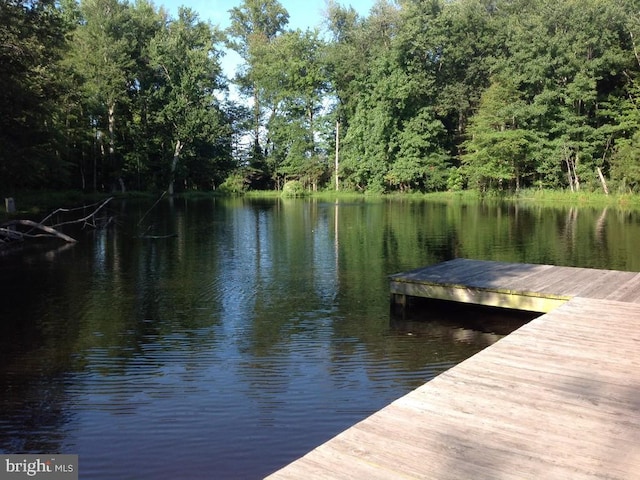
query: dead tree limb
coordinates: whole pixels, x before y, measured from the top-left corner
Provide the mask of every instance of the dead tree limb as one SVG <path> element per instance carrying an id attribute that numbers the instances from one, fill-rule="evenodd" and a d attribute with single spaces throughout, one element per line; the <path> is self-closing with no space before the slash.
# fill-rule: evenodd
<path id="1" fill-rule="evenodd" d="M 21 233 L 16 230 L 12 231 L 13 235 L 19 235 L 23 237 L 51 236 L 59 238 L 67 242 L 71 243 L 75 243 L 78 241 L 73 238 L 67 235 L 62 233 L 55 229 L 30 220 L 13 220 L 3 224 L 4 229 L 5 228 L 19 225 L 31 227 L 31 229 L 46 232 L 47 235 L 44 234 L 40 235 L 32 235 L 28 233 Z"/>
<path id="2" fill-rule="evenodd" d="M 63 222 L 57 223 L 52 225 L 52 227 L 58 227 L 66 225 L 81 223 L 87 223 L 89 219 L 94 219 L 97 213 L 109 203 L 114 197 L 110 197 L 102 201 L 91 205 L 69 209 L 60 208 L 56 210 L 43 219 L 39 224 L 44 224 L 55 215 L 59 213 L 68 213 L 76 211 L 82 210 L 86 211 L 86 209 L 91 207 L 98 206 L 90 214 L 80 218 Z"/>
<path id="3" fill-rule="evenodd" d="M 58 228 L 62 226 L 83 223 L 83 226 L 89 225 L 96 227 L 97 214 L 114 198 L 111 197 L 91 205 L 70 209 L 60 208 L 45 217 L 42 221 L 38 222 L 24 219 L 12 220 L 0 225 L 0 244 L 4 245 L 15 242 L 21 242 L 27 239 L 44 238 L 58 238 L 63 240 L 68 243 L 76 243 L 77 240 L 63 233 Z M 67 214 L 82 211 L 82 217 L 68 220 L 53 224 L 50 220 L 57 214 Z M 107 217 L 106 219 L 102 219 L 105 226 L 111 223 L 112 217 Z M 92 209 L 90 214 L 85 214 L 88 209 Z"/>

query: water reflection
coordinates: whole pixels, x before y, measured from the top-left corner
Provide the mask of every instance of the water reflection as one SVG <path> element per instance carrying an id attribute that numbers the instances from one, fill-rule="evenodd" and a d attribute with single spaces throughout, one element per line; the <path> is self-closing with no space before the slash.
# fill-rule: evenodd
<path id="1" fill-rule="evenodd" d="M 0 339 L 0 450 L 4 452 L 59 452 L 80 454 L 83 478 L 210 478 L 213 471 L 221 478 L 259 478 L 298 456 L 396 398 L 485 347 L 519 325 L 510 317 L 429 306 L 407 320 L 389 319 L 388 274 L 457 257 L 640 270 L 635 252 L 640 223 L 636 213 L 582 209 L 559 209 L 495 204 L 463 205 L 413 201 L 337 202 L 280 200 L 254 201 L 240 198 L 192 201 L 164 200 L 149 211 L 151 204 L 129 201 L 120 205 L 119 228 L 86 233 L 75 247 L 59 250 L 51 258 L 33 255 L 3 259 L 0 265 L 0 313 L 5 333 Z M 140 230 L 149 228 L 159 236 L 177 234 L 171 238 L 140 239 Z"/>
<path id="2" fill-rule="evenodd" d="M 492 344 L 540 315 L 540 313 L 456 303 L 442 300 L 435 300 L 415 298 L 403 315 L 392 315 L 390 324 L 392 331 L 402 335 L 426 337 L 438 342 L 466 345 L 482 349 Z"/>

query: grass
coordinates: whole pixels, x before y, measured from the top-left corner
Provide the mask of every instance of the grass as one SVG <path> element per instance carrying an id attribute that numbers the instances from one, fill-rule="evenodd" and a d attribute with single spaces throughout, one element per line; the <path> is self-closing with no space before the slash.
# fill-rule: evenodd
<path id="1" fill-rule="evenodd" d="M 530 190 L 523 190 L 516 194 L 505 192 L 492 192 L 482 193 L 474 190 L 420 193 L 365 194 L 351 191 L 338 191 L 331 190 L 315 192 L 309 195 L 310 198 L 332 201 L 338 200 L 349 201 L 379 201 L 384 199 L 418 201 L 434 201 L 459 204 L 469 204 L 481 202 L 513 202 L 522 204 L 555 205 L 571 206 L 614 207 L 635 210 L 640 210 L 640 195 L 628 194 L 614 194 L 606 195 L 600 192 L 590 192 L 584 191 L 578 192 L 532 189 Z M 280 198 L 282 192 L 276 191 L 251 191 L 244 194 L 247 198 Z"/>
<path id="2" fill-rule="evenodd" d="M 434 201 L 458 204 L 469 204 L 481 202 L 516 202 L 521 204 L 604 207 L 614 207 L 626 210 L 640 210 L 640 195 L 630 194 L 614 194 L 606 195 L 600 192 L 576 192 L 552 190 L 528 189 L 515 194 L 504 192 L 490 192 L 483 194 L 472 190 L 451 192 L 372 194 L 365 194 L 357 192 L 328 190 L 310 193 L 309 198 L 327 201 L 379 201 L 387 199 L 407 201 Z M 2 204 L 0 208 L 0 223 L 10 218 L 28 218 L 37 220 L 53 210 L 62 207 L 73 207 L 87 203 L 93 203 L 112 195 L 104 193 L 87 194 L 79 191 L 27 191 L 14 195 L 17 211 L 12 216 L 6 213 Z M 281 198 L 282 191 L 250 191 L 242 195 L 248 198 Z M 112 194 L 119 198 L 133 198 L 137 197 L 153 199 L 158 198 L 158 193 L 138 192 Z M 200 192 L 195 191 L 182 193 L 178 196 L 192 199 L 219 196 L 220 192 Z"/>
<path id="3" fill-rule="evenodd" d="M 640 209 L 640 195 L 626 194 L 614 194 L 606 195 L 601 192 L 586 192 L 582 191 L 578 192 L 545 190 L 525 190 L 513 197 L 513 201 L 544 204 L 580 206 L 585 205 L 597 207 L 602 207 L 613 206 L 628 209 Z"/>

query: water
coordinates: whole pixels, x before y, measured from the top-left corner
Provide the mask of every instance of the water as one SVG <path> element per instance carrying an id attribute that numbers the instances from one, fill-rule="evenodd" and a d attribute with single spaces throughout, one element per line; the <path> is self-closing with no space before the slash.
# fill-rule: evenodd
<path id="1" fill-rule="evenodd" d="M 130 201 L 114 205 L 118 228 L 103 231 L 75 232 L 81 241 L 73 247 L 50 244 L 47 251 L 25 251 L 23 255 L 0 259 L 0 319 L 4 328 L 0 341 L 0 453 L 79 453 L 81 478 L 102 479 L 250 479 L 263 477 L 493 342 L 519 324 L 501 313 L 427 307 L 406 321 L 390 318 L 387 275 L 456 257 L 631 270 L 640 270 L 640 258 L 635 253 L 640 227 L 638 214 L 615 210 L 470 205 L 402 201 L 344 202 L 209 199 L 164 201 L 143 218 L 150 205 Z M 152 240 L 136 238 L 141 233 L 175 237 Z"/>

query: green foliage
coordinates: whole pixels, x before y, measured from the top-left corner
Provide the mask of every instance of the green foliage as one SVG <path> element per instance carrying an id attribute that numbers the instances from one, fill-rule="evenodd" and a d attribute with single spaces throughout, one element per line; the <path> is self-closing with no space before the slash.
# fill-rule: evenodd
<path id="1" fill-rule="evenodd" d="M 469 139 L 464 145 L 467 153 L 462 157 L 466 174 L 471 184 L 482 190 L 489 188 L 507 188 L 518 190 L 527 169 L 531 137 L 528 131 L 519 126 L 527 123 L 527 109 L 518 92 L 513 85 L 507 85 L 494 81 L 488 89 L 484 91 L 477 113 L 472 117 L 468 131 Z"/>
<path id="2" fill-rule="evenodd" d="M 453 192 L 458 192 L 463 190 L 465 186 L 465 178 L 463 174 L 461 169 L 457 167 L 453 167 L 449 170 L 449 174 L 446 183 L 447 190 Z"/>
<path id="3" fill-rule="evenodd" d="M 296 197 L 305 195 L 307 193 L 304 187 L 300 181 L 296 180 L 290 180 L 284 183 L 282 191 L 282 197 Z"/>
<path id="4" fill-rule="evenodd" d="M 219 187 L 219 191 L 226 194 L 236 195 L 245 193 L 247 191 L 248 187 L 243 174 L 239 172 L 235 172 L 230 174 Z"/>
<path id="5" fill-rule="evenodd" d="M 80 91 L 77 123 L 83 139 L 73 140 L 82 151 L 77 161 L 83 188 L 104 189 L 129 186 L 139 189 L 172 189 L 175 180 L 180 180 L 180 186 L 189 189 L 210 190 L 220 183 L 235 166 L 231 161 L 231 120 L 214 94 L 224 89 L 219 62 L 220 53 L 215 44 L 223 40 L 219 31 L 198 19 L 196 13 L 182 8 L 174 20 L 145 0 L 137 2 L 133 5 L 115 0 L 85 0 L 80 4 L 79 15 L 67 61 Z M 73 7 L 68 5 L 67 17 L 75 18 Z"/>
<path id="6" fill-rule="evenodd" d="M 266 163 L 264 141 L 261 135 L 264 125 L 264 118 L 265 112 L 270 106 L 270 99 L 265 97 L 264 87 L 269 83 L 269 77 L 265 78 L 260 72 L 261 67 L 268 66 L 261 58 L 264 52 L 269 50 L 270 46 L 278 36 L 283 33 L 288 22 L 289 14 L 277 0 L 244 0 L 241 5 L 230 10 L 231 24 L 227 31 L 229 39 L 227 43 L 229 47 L 238 52 L 245 62 L 245 66 L 238 72 L 235 81 L 243 95 L 252 100 L 252 139 L 248 157 L 249 163 L 251 167 L 266 174 L 268 169 Z"/>
<path id="7" fill-rule="evenodd" d="M 316 31 L 286 30 L 290 15 L 277 0 L 244 0 L 230 10 L 231 27 L 224 34 L 184 7 L 174 19 L 147 0 L 132 3 L 121 0 L 10 0 L 0 3 L 0 189 L 61 185 L 91 190 L 111 190 L 116 188 L 209 190 L 217 188 L 280 188 L 288 180 L 298 180 L 305 189 L 335 188 L 329 179 L 338 177 L 339 188 L 368 194 L 473 189 L 485 192 L 545 188 L 579 191 L 600 189 L 598 169 L 623 191 L 639 190 L 638 160 L 640 123 L 640 23 L 637 3 L 608 0 L 473 0 L 377 1 L 366 18 L 332 0 L 326 6 L 327 38 Z M 220 62 L 223 43 L 237 51 L 245 62 L 234 80 L 247 105 L 229 102 Z M 244 171 L 242 184 L 229 172 Z M 337 172 L 332 160 L 338 152 Z"/>
<path id="8" fill-rule="evenodd" d="M 175 179 L 189 175 L 179 169 L 185 159 L 201 157 L 200 166 L 208 159 L 228 155 L 231 133 L 227 126 L 227 122 L 215 96 L 215 91 L 221 88 L 221 70 L 218 60 L 218 53 L 214 47 L 216 33 L 209 24 L 200 21 L 193 10 L 180 8 L 177 20 L 169 23 L 167 28 L 154 37 L 149 49 L 150 63 L 158 75 L 158 84 L 153 96 L 160 107 L 151 120 L 165 130 L 165 155 L 168 165 L 166 172 L 171 193 Z M 211 171 L 208 176 L 211 183 L 216 181 Z M 202 185 L 202 179 L 192 179 Z"/>
<path id="9" fill-rule="evenodd" d="M 259 80 L 259 90 L 265 109 L 270 110 L 269 119 L 265 126 L 268 132 L 266 147 L 269 157 L 267 161 L 269 173 L 277 179 L 291 178 L 306 179 L 315 185 L 324 172 L 316 168 L 319 149 L 316 140 L 317 133 L 322 125 L 322 120 L 318 118 L 322 110 L 322 101 L 327 85 L 322 57 L 324 45 L 317 32 L 295 30 L 284 33 L 271 41 L 256 47 L 253 52 L 256 63 L 253 69 L 254 78 Z"/>
<path id="10" fill-rule="evenodd" d="M 438 120 L 430 109 L 424 108 L 418 114 L 405 122 L 397 138 L 398 145 L 395 160 L 386 176 L 388 182 L 393 188 L 402 191 L 417 189 L 423 191 L 434 191 L 443 189 L 445 185 L 448 165 L 448 157 L 440 144 L 439 139 L 443 137 L 444 129 L 442 123 Z"/>
<path id="11" fill-rule="evenodd" d="M 611 170 L 611 178 L 618 183 L 621 192 L 631 191 L 637 194 L 640 189 L 640 131 L 638 131 L 630 141 L 620 142 L 618 145 L 611 161 L 612 165 Z"/>
<path id="12" fill-rule="evenodd" d="M 64 71 L 61 60 L 65 52 L 65 36 L 68 28 L 54 2 L 49 0 L 3 0 L 0 6 L 0 190 L 11 191 L 27 187 L 36 187 L 56 185 L 63 187 L 67 180 L 68 164 L 58 153 L 61 143 L 56 120 L 64 107 L 58 100 L 63 88 Z"/>

